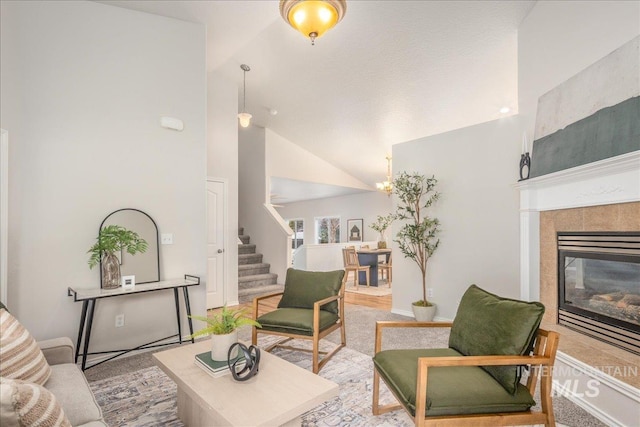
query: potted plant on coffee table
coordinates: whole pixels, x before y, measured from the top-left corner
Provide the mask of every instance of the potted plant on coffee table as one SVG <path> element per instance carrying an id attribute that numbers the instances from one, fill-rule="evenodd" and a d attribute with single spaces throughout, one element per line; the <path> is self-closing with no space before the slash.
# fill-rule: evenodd
<path id="1" fill-rule="evenodd" d="M 206 327 L 194 333 L 189 338 L 211 335 L 212 340 L 211 357 L 214 361 L 227 361 L 229 356 L 233 358 L 237 357 L 237 346 L 234 350 L 234 354 L 228 356 L 228 351 L 231 346 L 238 341 L 238 333 L 237 328 L 246 325 L 261 327 L 260 324 L 247 315 L 248 308 L 234 309 L 228 309 L 225 304 L 220 312 L 214 313 L 210 316 L 206 317 L 200 316 L 189 316 L 193 319 L 199 320 L 208 323 Z"/>
<path id="2" fill-rule="evenodd" d="M 144 253 L 147 249 L 148 243 L 135 232 L 118 225 L 108 225 L 100 230 L 96 243 L 88 250 L 90 257 L 88 261 L 89 267 L 92 268 L 100 263 L 102 268 L 102 287 L 107 289 L 120 287 L 121 283 L 120 260 L 115 254 L 124 250 L 131 255 L 138 253 Z"/>
<path id="3" fill-rule="evenodd" d="M 433 177 L 429 178 L 421 174 L 402 172 L 393 182 L 394 193 L 398 196 L 398 203 L 395 216 L 397 220 L 404 221 L 394 240 L 399 245 L 399 249 L 405 257 L 414 261 L 419 267 L 422 278 L 422 299 L 412 303 L 412 308 L 417 321 L 431 321 L 435 315 L 436 305 L 427 300 L 426 277 L 428 261 L 438 247 L 440 242 L 437 236 L 440 230 L 438 219 L 429 217 L 425 211 L 439 199 L 440 193 L 434 190 L 438 180 Z"/>

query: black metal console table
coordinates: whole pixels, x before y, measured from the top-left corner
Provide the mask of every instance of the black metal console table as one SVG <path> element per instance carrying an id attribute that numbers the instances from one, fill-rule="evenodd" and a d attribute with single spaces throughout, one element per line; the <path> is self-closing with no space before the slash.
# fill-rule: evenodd
<path id="1" fill-rule="evenodd" d="M 175 344 L 183 344 L 178 290 L 182 288 L 186 312 L 189 317 L 191 313 L 188 291 L 188 287 L 200 285 L 200 277 L 185 274 L 184 279 L 168 280 L 137 285 L 133 290 L 126 290 L 122 288 L 108 289 L 96 289 L 68 288 L 68 296 L 73 296 L 76 303 L 82 301 L 82 311 L 75 352 L 75 363 L 78 363 L 78 358 L 82 355 L 82 370 L 85 370 L 123 355 L 132 351 Z M 89 346 L 96 302 L 99 299 L 123 296 L 148 292 L 162 291 L 165 290 L 173 290 L 176 310 L 178 333 L 173 335 L 140 345 L 134 348 L 96 352 L 89 352 Z M 87 356 L 97 354 L 112 354 L 117 354 L 87 367 Z M 189 333 L 193 334 L 192 320 L 188 317 Z M 160 342 L 177 336 L 177 340 L 165 343 L 157 344 Z M 83 332 L 84 336 L 83 350 L 80 354 Z"/>

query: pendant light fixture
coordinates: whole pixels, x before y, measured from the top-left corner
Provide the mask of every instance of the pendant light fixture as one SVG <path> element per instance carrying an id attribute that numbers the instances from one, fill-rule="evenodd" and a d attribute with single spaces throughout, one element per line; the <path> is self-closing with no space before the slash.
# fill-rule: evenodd
<path id="1" fill-rule="evenodd" d="M 246 72 L 250 71 L 250 66 L 243 64 L 239 66 L 244 71 L 243 86 L 243 107 L 242 112 L 238 114 L 238 117 L 240 125 L 245 128 L 249 126 L 252 115 L 246 112 Z"/>
<path id="2" fill-rule="evenodd" d="M 393 186 L 391 176 L 391 160 L 392 160 L 391 156 L 386 156 L 387 162 L 388 163 L 386 180 L 382 182 L 378 183 L 376 183 L 376 188 L 380 191 L 385 192 L 390 197 L 391 194 L 393 190 Z"/>
<path id="3" fill-rule="evenodd" d="M 280 0 L 279 6 L 281 15 L 286 22 L 311 40 L 311 44 L 315 45 L 315 39 L 322 36 L 325 32 L 335 26 L 343 18 L 346 11 L 346 0 Z"/>

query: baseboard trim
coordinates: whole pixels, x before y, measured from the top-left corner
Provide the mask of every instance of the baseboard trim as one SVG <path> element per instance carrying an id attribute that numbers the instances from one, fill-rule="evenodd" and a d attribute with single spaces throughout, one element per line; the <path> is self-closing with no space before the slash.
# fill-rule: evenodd
<path id="1" fill-rule="evenodd" d="M 408 317 L 413 318 L 414 318 L 412 311 L 403 310 L 394 308 L 392 308 L 391 313 L 392 313 Z"/>
<path id="2" fill-rule="evenodd" d="M 604 371 L 607 367 L 593 367 L 562 352 L 558 351 L 555 365 L 553 387 L 554 392 L 563 396 L 606 424 L 610 426 L 635 426 L 640 415 L 640 390 L 611 376 Z M 634 367 L 637 375 L 637 367 L 630 366 L 629 374 L 634 372 L 630 369 Z"/>

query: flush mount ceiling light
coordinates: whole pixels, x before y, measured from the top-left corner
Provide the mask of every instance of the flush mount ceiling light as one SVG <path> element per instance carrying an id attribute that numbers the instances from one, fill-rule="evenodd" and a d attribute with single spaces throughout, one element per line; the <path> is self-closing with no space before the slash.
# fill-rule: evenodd
<path id="1" fill-rule="evenodd" d="M 388 163 L 386 180 L 382 182 L 378 183 L 376 183 L 376 188 L 380 191 L 384 192 L 390 197 L 391 194 L 393 190 L 393 186 L 391 178 L 391 160 L 392 160 L 391 156 L 386 156 L 387 162 Z"/>
<path id="2" fill-rule="evenodd" d="M 286 22 L 311 40 L 313 46 L 315 43 L 315 39 L 322 36 L 325 32 L 335 26 L 343 17 L 346 11 L 346 0 L 280 0 L 279 6 L 281 15 Z"/>
<path id="3" fill-rule="evenodd" d="M 245 128 L 249 126 L 252 115 L 246 112 L 246 72 L 250 71 L 250 66 L 243 64 L 239 66 L 244 71 L 243 88 L 243 107 L 242 112 L 238 114 L 238 117 L 240 125 Z"/>

